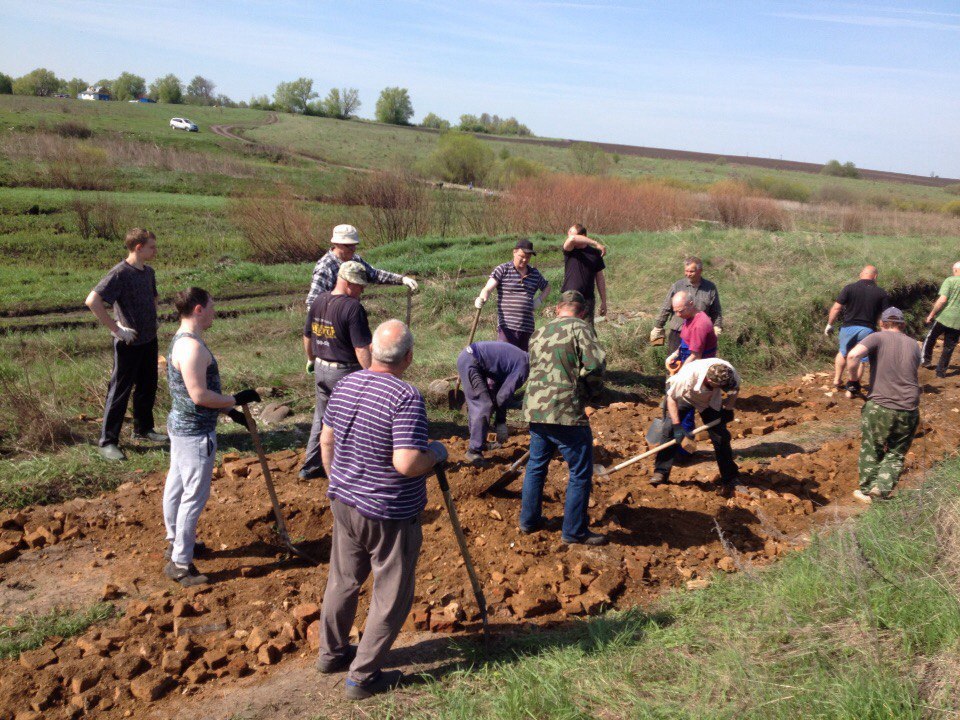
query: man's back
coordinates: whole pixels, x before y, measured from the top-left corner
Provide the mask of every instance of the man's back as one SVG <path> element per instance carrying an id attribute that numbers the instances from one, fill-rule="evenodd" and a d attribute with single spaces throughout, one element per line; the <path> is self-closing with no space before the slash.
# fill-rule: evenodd
<path id="1" fill-rule="evenodd" d="M 343 363 L 358 363 L 355 347 L 367 347 L 372 340 L 366 312 L 359 300 L 348 295 L 335 295 L 329 292 L 320 294 L 311 305 L 304 330 L 306 335 L 312 338 L 315 355 L 325 361 Z"/>
<path id="2" fill-rule="evenodd" d="M 868 350 L 872 367 L 871 380 L 867 398 L 889 409 L 909 411 L 915 409 L 919 406 L 920 392 L 918 373 L 921 360 L 921 352 L 915 340 L 902 332 L 883 331 L 873 334 L 860 341 Z"/>
<path id="3" fill-rule="evenodd" d="M 597 273 L 605 269 L 605 264 L 602 254 L 598 249 L 591 247 L 586 247 L 564 252 L 565 268 L 564 280 L 561 291 L 577 290 L 587 299 L 593 299 L 595 295 L 595 281 Z"/>
<path id="4" fill-rule="evenodd" d="M 888 293 L 877 285 L 874 280 L 861 279 L 843 287 L 836 300 L 839 304 L 843 305 L 843 320 L 842 327 L 866 327 L 876 329 L 877 321 L 883 310 L 890 306 L 890 299 Z"/>

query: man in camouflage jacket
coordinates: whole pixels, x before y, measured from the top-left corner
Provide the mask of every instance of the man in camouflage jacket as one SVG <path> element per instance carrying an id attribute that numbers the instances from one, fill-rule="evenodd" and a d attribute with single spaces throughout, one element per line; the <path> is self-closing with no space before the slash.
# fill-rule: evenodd
<path id="1" fill-rule="evenodd" d="M 523 407 L 523 418 L 530 423 L 530 454 L 523 483 L 520 528 L 523 533 L 535 532 L 542 527 L 542 496 L 548 465 L 555 451 L 559 450 L 569 469 L 561 538 L 563 542 L 602 545 L 607 543 L 606 536 L 588 531 L 588 506 L 593 474 L 593 448 L 592 435 L 585 409 L 588 401 L 600 392 L 605 364 L 605 354 L 599 344 L 594 330 L 583 318 L 587 303 L 579 291 L 567 291 L 562 294 L 556 313 L 556 318 L 535 332 L 529 342 L 530 372 Z"/>

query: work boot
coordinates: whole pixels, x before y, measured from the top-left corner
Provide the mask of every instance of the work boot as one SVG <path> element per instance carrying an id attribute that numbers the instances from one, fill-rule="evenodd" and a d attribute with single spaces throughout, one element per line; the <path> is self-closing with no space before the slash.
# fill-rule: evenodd
<path id="1" fill-rule="evenodd" d="M 199 573 L 193 563 L 186 567 L 181 566 L 171 561 L 167 563 L 164 569 L 164 574 L 170 579 L 178 583 L 184 587 L 190 587 L 209 583 L 208 576 Z"/>
<path id="2" fill-rule="evenodd" d="M 668 479 L 663 472 L 654 472 L 651 478 L 650 483 L 651 487 L 656 487 L 668 483 Z"/>
<path id="3" fill-rule="evenodd" d="M 121 461 L 126 460 L 126 456 L 117 444 L 110 444 L 99 447 L 99 452 L 104 459 L 112 461 Z"/>
<path id="4" fill-rule="evenodd" d="M 866 504 L 870 504 L 873 502 L 873 498 L 868 494 L 863 493 L 861 489 L 857 488 L 853 493 L 854 498 L 861 502 Z"/>
<path id="5" fill-rule="evenodd" d="M 145 433 L 132 433 L 132 439 L 136 441 L 140 441 L 160 443 L 165 443 L 169 441 L 168 435 L 152 430 Z"/>
<path id="6" fill-rule="evenodd" d="M 329 674 L 339 672 L 347 669 L 350 665 L 356 656 L 357 648 L 355 645 L 348 645 L 341 655 L 334 658 L 330 658 L 318 657 L 316 664 L 318 671 L 324 674 Z"/>
<path id="7" fill-rule="evenodd" d="M 326 474 L 323 468 L 312 471 L 306 471 L 302 469 L 299 471 L 298 476 L 301 481 L 309 481 L 309 480 L 326 478 Z"/>
<path id="8" fill-rule="evenodd" d="M 503 445 L 498 441 L 490 441 L 485 443 L 484 450 L 497 450 L 502 449 Z"/>
<path id="9" fill-rule="evenodd" d="M 605 535 L 588 531 L 586 535 L 581 538 L 575 539 L 569 539 L 561 536 L 561 541 L 566 544 L 582 544 L 590 546 L 602 546 L 608 544 L 608 539 Z"/>
<path id="10" fill-rule="evenodd" d="M 345 694 L 348 699 L 355 700 L 363 700 L 373 696 L 393 689 L 400 685 L 403 679 L 403 673 L 397 670 L 387 672 L 379 671 L 366 683 L 360 684 L 348 678 L 345 683 Z"/>
<path id="11" fill-rule="evenodd" d="M 194 557 L 200 557 L 206 555 L 209 548 L 202 541 L 196 541 L 194 545 Z M 165 550 L 164 559 L 168 562 L 172 561 L 173 543 L 168 541 L 167 549 Z"/>
<path id="12" fill-rule="evenodd" d="M 465 453 L 465 458 L 466 462 L 472 465 L 477 466 L 481 466 L 487 463 L 486 462 L 482 454 L 482 453 L 469 450 Z"/>

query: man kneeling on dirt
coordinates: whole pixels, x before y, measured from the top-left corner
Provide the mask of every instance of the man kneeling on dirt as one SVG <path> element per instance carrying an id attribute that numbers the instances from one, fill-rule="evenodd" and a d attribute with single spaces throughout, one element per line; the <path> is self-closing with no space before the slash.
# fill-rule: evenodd
<path id="1" fill-rule="evenodd" d="M 254 389 L 245 389 L 233 396 L 221 394 L 221 383 L 217 361 L 204 343 L 203 334 L 214 322 L 214 302 L 209 293 L 203 289 L 192 287 L 177 294 L 175 304 L 181 323 L 171 342 L 167 362 L 171 408 L 167 424 L 171 450 L 170 465 L 163 494 L 163 510 L 168 544 L 165 575 L 184 586 L 204 584 L 209 578 L 198 573 L 192 562 L 196 540 L 196 529 L 200 514 L 208 499 L 217 446 L 216 427 L 220 412 L 227 412 L 236 423 L 246 426 L 244 415 L 234 408 L 239 405 L 261 401 Z"/>
<path id="2" fill-rule="evenodd" d="M 853 494 L 858 500 L 869 503 L 875 498 L 888 498 L 901 474 L 906 453 L 910 447 L 919 422 L 919 410 L 920 390 L 918 372 L 922 356 L 916 342 L 904 333 L 906 319 L 897 307 L 889 307 L 881 315 L 881 331 L 864 337 L 847 355 L 847 368 L 855 367 L 864 357 L 869 357 L 872 370 L 867 402 L 863 406 L 861 417 L 862 439 L 859 458 L 860 487 Z"/>
<path id="3" fill-rule="evenodd" d="M 507 440 L 509 433 L 506 423 L 507 406 L 515 391 L 525 383 L 529 372 L 529 357 L 526 352 L 509 343 L 492 341 L 475 342 L 464 349 L 457 358 L 457 367 L 467 404 L 469 431 L 469 447 L 465 456 L 467 461 L 474 464 L 483 463 L 483 449 L 497 449 Z M 496 445 L 489 444 L 486 439 L 491 414 L 495 414 Z"/>
<path id="4" fill-rule="evenodd" d="M 322 606 L 320 650 L 317 665 L 320 672 L 331 673 L 349 668 L 345 688 L 348 699 L 363 699 L 395 687 L 403 680 L 400 671 L 382 672 L 381 667 L 412 606 L 415 587 L 415 569 L 422 542 L 421 515 L 426 503 L 426 474 L 448 457 L 443 443 L 427 440 L 428 424 L 423 397 L 416 388 L 400 379 L 413 360 L 413 335 L 400 320 L 388 320 L 373 332 L 371 368 L 350 374 L 338 383 L 325 411 L 320 442 L 324 467 L 330 480 L 328 490 L 334 522 L 328 578 Z M 375 574 L 369 610 L 360 645 L 351 647 L 348 639 L 355 617 L 360 589 L 372 569 Z"/>
<path id="5" fill-rule="evenodd" d="M 674 375 L 668 379 L 665 406 L 666 416 L 672 423 L 672 436 L 678 443 L 656 454 L 655 470 L 650 483 L 655 486 L 668 481 L 680 443 L 685 437 L 694 437 L 681 423 L 681 418 L 688 408 L 697 409 L 704 424 L 719 420 L 719 424 L 709 429 L 709 435 L 715 451 L 721 482 L 726 493 L 731 493 L 735 490 L 739 476 L 739 469 L 733 459 L 730 434 L 726 424 L 732 420 L 740 385 L 740 379 L 735 369 L 726 361 L 715 358 L 689 361 Z"/>

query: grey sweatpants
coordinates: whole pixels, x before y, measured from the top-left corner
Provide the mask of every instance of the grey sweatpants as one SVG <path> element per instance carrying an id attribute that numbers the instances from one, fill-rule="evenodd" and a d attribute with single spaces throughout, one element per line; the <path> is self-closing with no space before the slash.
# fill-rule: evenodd
<path id="1" fill-rule="evenodd" d="M 215 431 L 208 434 L 193 436 L 180 436 L 170 435 L 170 466 L 166 480 L 163 497 L 163 510 L 167 541 L 173 543 L 172 561 L 183 566 L 192 562 L 196 535 L 196 529 L 200 514 L 209 498 L 212 474 L 216 456 L 217 443 Z"/>
<path id="2" fill-rule="evenodd" d="M 318 359 L 315 363 L 315 410 L 305 455 L 305 459 L 301 471 L 307 474 L 311 474 L 323 471 L 321 451 L 319 440 L 322 429 L 322 421 L 326 406 L 337 383 L 345 376 L 361 369 L 360 365 L 343 368 L 338 368 L 322 365 Z"/>
<path id="3" fill-rule="evenodd" d="M 372 570 L 374 578 L 368 615 L 355 658 L 350 666 L 348 677 L 359 685 L 367 682 L 380 669 L 412 606 L 415 587 L 415 570 L 422 542 L 422 530 L 419 516 L 406 520 L 375 520 L 364 517 L 353 508 L 334 499 L 331 503 L 334 520 L 333 536 L 327 584 L 322 605 L 320 658 L 333 660 L 343 655 L 349 644 L 349 634 L 355 618 L 360 588 Z"/>

